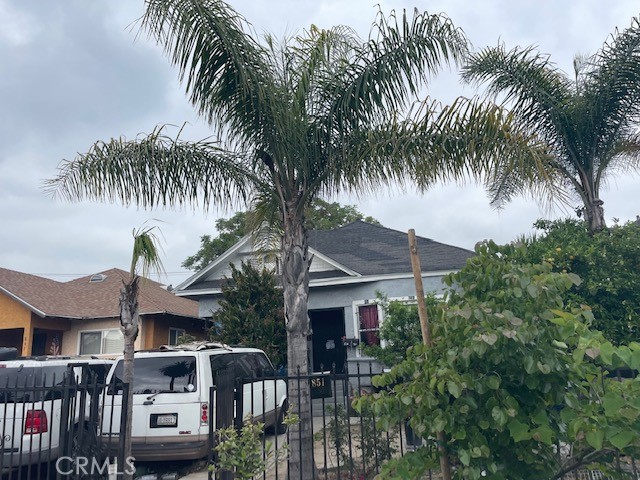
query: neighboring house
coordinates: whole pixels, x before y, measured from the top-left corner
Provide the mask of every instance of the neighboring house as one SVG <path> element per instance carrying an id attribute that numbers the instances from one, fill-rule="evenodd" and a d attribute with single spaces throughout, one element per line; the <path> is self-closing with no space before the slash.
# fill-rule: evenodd
<path id="1" fill-rule="evenodd" d="M 60 282 L 37 276 L 0 268 L 0 346 L 16 347 L 23 356 L 60 354 L 65 355 L 110 355 L 121 354 L 123 349 L 123 337 L 119 327 L 119 302 L 121 286 L 130 274 L 122 270 L 114 269 L 66 282 Z M 198 302 L 175 296 L 160 284 L 146 278 L 141 281 L 139 294 L 140 330 L 136 343 L 136 349 L 151 349 L 164 344 L 177 342 L 177 337 L 186 332 L 200 338 L 204 338 L 204 321 L 198 317 Z"/>
<path id="2" fill-rule="evenodd" d="M 376 301 L 378 291 L 391 299 L 415 300 L 415 286 L 410 259 L 407 233 L 360 221 L 357 221 L 333 230 L 309 232 L 309 250 L 312 257 L 310 268 L 309 314 L 313 331 L 310 341 L 311 358 L 314 371 L 328 370 L 333 363 L 340 372 L 346 361 L 363 360 L 356 345 L 379 343 L 377 332 L 383 319 L 381 310 Z M 237 265 L 243 261 L 277 270 L 277 262 L 270 261 L 272 257 L 254 251 L 252 239 L 248 235 L 206 267 L 175 288 L 176 295 L 199 300 L 201 317 L 210 317 L 218 307 L 222 286 L 230 272 L 229 264 Z M 443 289 L 442 279 L 444 275 L 458 270 L 465 265 L 466 260 L 474 255 L 472 251 L 440 243 L 427 238 L 417 237 L 417 243 L 422 269 L 425 292 L 439 292 Z"/>

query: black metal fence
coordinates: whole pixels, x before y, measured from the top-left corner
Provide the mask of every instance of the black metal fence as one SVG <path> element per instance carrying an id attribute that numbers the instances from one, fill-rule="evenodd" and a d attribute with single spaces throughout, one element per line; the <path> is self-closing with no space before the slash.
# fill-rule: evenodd
<path id="1" fill-rule="evenodd" d="M 386 461 L 422 445 L 422 439 L 416 437 L 406 421 L 384 430 L 378 429 L 374 414 L 361 414 L 352 409 L 352 402 L 356 396 L 373 392 L 372 379 L 379 371 L 375 371 L 371 363 L 352 365 L 350 373 L 348 367 L 343 370 L 347 373 L 335 373 L 335 369 L 322 373 L 279 376 L 269 372 L 251 379 L 234 378 L 232 371 L 225 371 L 216 376 L 216 386 L 211 389 L 210 404 L 216 406 L 216 421 L 211 423 L 210 436 L 214 447 L 218 438 L 215 431 L 233 425 L 239 430 L 248 419 L 245 415 L 248 410 L 253 414 L 251 421 L 265 423 L 265 434 L 261 437 L 263 469 L 255 478 L 296 480 L 291 474 L 287 449 L 292 440 L 290 430 L 285 433 L 280 422 L 289 405 L 297 401 L 289 394 L 285 403 L 276 402 L 273 410 L 267 409 L 271 393 L 278 390 L 278 383 L 290 392 L 297 391 L 303 383 L 308 382 L 311 390 L 311 406 L 313 445 L 311 455 L 315 466 L 313 476 L 319 480 L 372 480 Z M 234 477 L 229 472 L 219 471 L 216 476 L 210 472 L 209 477 L 226 480 Z M 209 461 L 215 465 L 220 463 L 213 450 Z M 431 478 L 436 474 L 429 472 L 426 478 Z"/>
<path id="2" fill-rule="evenodd" d="M 0 383 L 0 474 L 3 480 L 77 479 L 108 478 L 115 465 L 125 466 L 123 437 L 112 438 L 100 436 L 100 427 L 105 423 L 120 422 L 120 431 L 124 431 L 125 416 L 102 418 L 105 402 L 114 401 L 114 395 L 104 395 L 107 388 L 115 385 L 106 385 L 104 376 L 83 368 L 81 363 L 48 375 L 38 370 L 14 377 L 6 376 L 5 381 Z M 118 388 L 122 390 L 123 408 L 125 412 L 128 384 L 118 384 Z M 115 412 L 112 404 L 109 410 Z"/>

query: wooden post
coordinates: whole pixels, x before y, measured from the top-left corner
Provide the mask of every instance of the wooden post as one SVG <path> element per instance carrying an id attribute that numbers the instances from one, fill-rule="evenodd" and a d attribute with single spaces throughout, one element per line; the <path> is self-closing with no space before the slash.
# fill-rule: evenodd
<path id="1" fill-rule="evenodd" d="M 416 290 L 416 297 L 423 341 L 427 347 L 432 347 L 429 321 L 426 309 L 425 299 L 421 268 L 417 247 L 415 229 L 409 229 L 408 234 L 410 255 Z M 451 480 L 451 470 L 449 460 L 446 449 L 445 437 L 443 432 L 437 432 L 438 449 L 440 453 L 440 467 L 443 480 Z"/>

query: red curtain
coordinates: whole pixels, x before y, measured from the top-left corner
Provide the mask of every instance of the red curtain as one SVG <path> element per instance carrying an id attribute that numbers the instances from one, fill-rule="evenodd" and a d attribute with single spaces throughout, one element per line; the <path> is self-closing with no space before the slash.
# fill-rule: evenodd
<path id="1" fill-rule="evenodd" d="M 379 327 L 378 308 L 376 304 L 371 305 L 364 305 L 359 307 L 360 329 L 360 338 L 362 344 L 369 345 L 379 345 L 380 341 L 378 333 Z"/>

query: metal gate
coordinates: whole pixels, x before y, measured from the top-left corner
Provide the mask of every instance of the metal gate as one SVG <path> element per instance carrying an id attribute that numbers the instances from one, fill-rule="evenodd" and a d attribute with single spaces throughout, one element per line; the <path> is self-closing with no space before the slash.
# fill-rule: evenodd
<path id="1" fill-rule="evenodd" d="M 0 471 L 3 480 L 93 479 L 108 478 L 114 464 L 124 466 L 124 437 L 110 442 L 100 436 L 101 417 L 105 401 L 114 397 L 105 395 L 105 380 L 83 368 L 81 375 L 76 375 L 70 366 L 65 373 L 48 379 L 35 375 L 11 382 L 8 378 L 0 387 Z M 122 390 L 126 408 L 128 385 L 117 385 Z M 125 431 L 126 415 L 121 415 L 120 431 Z M 106 445 L 111 444 L 111 449 L 107 451 Z M 74 363 L 73 367 L 83 366 Z"/>

